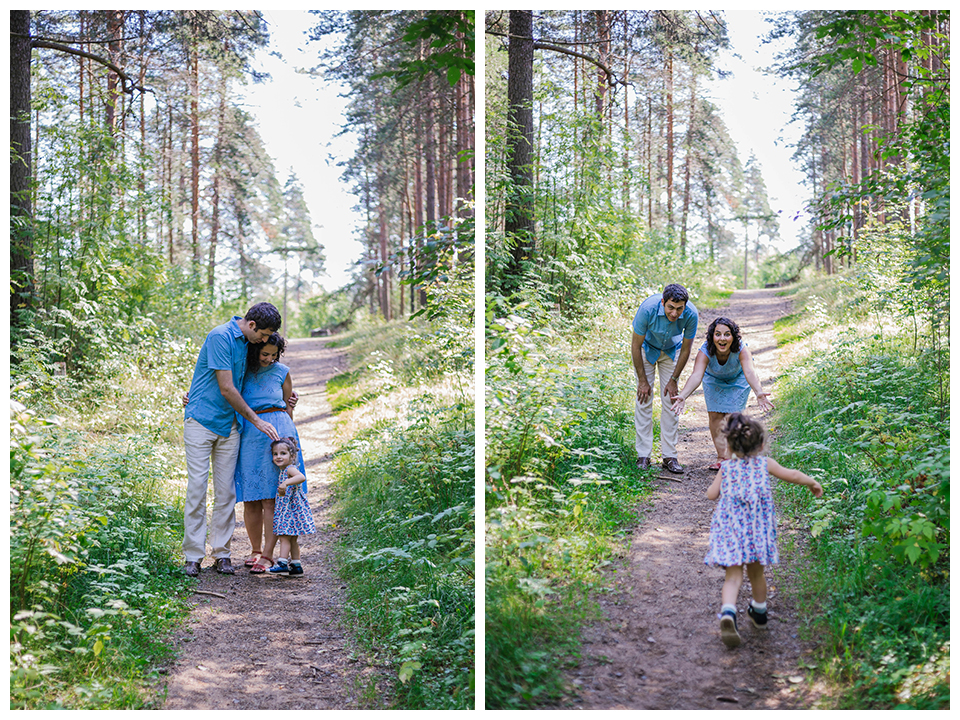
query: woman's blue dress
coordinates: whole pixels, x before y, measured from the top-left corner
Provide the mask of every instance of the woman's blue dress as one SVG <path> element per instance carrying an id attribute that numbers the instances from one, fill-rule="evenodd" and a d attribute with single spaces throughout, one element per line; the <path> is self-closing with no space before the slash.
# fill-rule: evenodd
<path id="1" fill-rule="evenodd" d="M 722 365 L 718 363 L 716 356 L 709 355 L 705 341 L 699 351 L 709 358 L 702 382 L 707 411 L 723 413 L 741 412 L 745 409 L 751 388 L 745 377 L 740 360 L 740 351 L 731 352 L 726 362 Z M 740 348 L 746 347 L 745 342 Z"/>
<path id="2" fill-rule="evenodd" d="M 278 470 L 273 463 L 269 437 L 249 422 L 241 418 L 241 440 L 235 475 L 237 502 L 277 498 Z M 254 411 L 271 407 L 284 408 L 282 385 L 289 373 L 289 368 L 277 361 L 267 368 L 262 368 L 255 374 L 248 370 L 245 376 L 242 395 L 244 400 Z M 259 414 L 263 420 L 273 425 L 281 437 L 295 437 L 300 449 L 299 436 L 292 420 L 285 410 Z M 302 451 L 297 457 L 297 468 L 306 476 Z"/>

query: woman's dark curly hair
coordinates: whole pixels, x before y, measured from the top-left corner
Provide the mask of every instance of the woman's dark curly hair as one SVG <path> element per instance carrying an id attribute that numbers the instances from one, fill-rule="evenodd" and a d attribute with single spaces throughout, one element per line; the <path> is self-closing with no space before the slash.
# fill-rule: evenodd
<path id="1" fill-rule="evenodd" d="M 252 373 L 256 373 L 260 370 L 259 357 L 261 350 L 267 345 L 274 345 L 278 348 L 277 362 L 283 354 L 285 349 L 286 343 L 285 339 L 279 333 L 275 332 L 263 343 L 259 344 L 248 343 L 247 370 Z"/>
<path id="2" fill-rule="evenodd" d="M 728 446 L 732 453 L 742 458 L 756 454 L 762 450 L 766 440 L 766 433 L 762 424 L 746 415 L 737 412 L 727 415 L 721 428 L 721 433 L 725 438 Z"/>
<path id="3" fill-rule="evenodd" d="M 724 325 L 730 328 L 733 338 L 730 348 L 731 353 L 736 353 L 741 349 L 742 341 L 740 330 L 737 324 L 728 318 L 718 317 L 709 325 L 706 334 L 707 350 L 709 355 L 716 356 L 716 348 L 713 337 L 717 325 Z"/>

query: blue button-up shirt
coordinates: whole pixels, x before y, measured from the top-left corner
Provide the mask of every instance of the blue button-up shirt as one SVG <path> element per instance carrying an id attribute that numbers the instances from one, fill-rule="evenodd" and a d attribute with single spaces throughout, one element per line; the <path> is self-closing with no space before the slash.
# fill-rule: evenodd
<path id="1" fill-rule="evenodd" d="M 222 395 L 216 376 L 216 370 L 231 370 L 234 387 L 242 391 L 247 359 L 247 341 L 236 321 L 243 319 L 236 315 L 232 320 L 211 330 L 201 348 L 189 391 L 189 400 L 185 410 L 185 418 L 193 418 L 210 431 L 222 437 L 229 437 L 237 413 Z"/>
<path id="2" fill-rule="evenodd" d="M 669 321 L 664 311 L 662 295 L 652 295 L 642 302 L 636 313 L 633 323 L 633 329 L 636 334 L 644 337 L 643 350 L 645 357 L 650 364 L 655 364 L 661 353 L 664 352 L 673 360 L 684 339 L 693 339 L 696 334 L 698 322 L 698 312 L 693 303 L 688 300 L 680 317 L 674 322 Z"/>

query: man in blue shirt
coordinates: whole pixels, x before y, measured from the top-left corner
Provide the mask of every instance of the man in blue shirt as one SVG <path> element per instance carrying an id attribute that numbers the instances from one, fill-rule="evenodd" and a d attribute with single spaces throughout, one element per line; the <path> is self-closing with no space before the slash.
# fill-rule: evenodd
<path id="1" fill-rule="evenodd" d="M 246 367 L 248 343 L 261 344 L 281 327 L 281 315 L 272 304 L 263 302 L 252 306 L 243 318 L 236 316 L 208 334 L 200 350 L 186 404 L 184 424 L 184 442 L 188 477 L 185 502 L 183 547 L 185 558 L 184 572 L 190 576 L 198 576 L 206 550 L 207 529 L 206 508 L 207 487 L 212 465 L 214 501 L 210 522 L 210 541 L 215 568 L 219 573 L 234 574 L 230 559 L 230 543 L 234 529 L 236 500 L 234 478 L 240 439 L 236 415 L 240 415 L 274 440 L 279 438 L 276 429 L 257 415 L 243 399 L 241 394 Z"/>
<path id="2" fill-rule="evenodd" d="M 635 418 L 637 465 L 642 469 L 649 468 L 653 445 L 653 387 L 658 370 L 660 377 L 660 386 L 664 397 L 671 398 L 678 394 L 678 379 L 689 358 L 698 323 L 698 312 L 690 301 L 686 288 L 677 284 L 668 284 L 661 295 L 653 295 L 642 302 L 634 318 L 631 350 L 633 363 L 638 380 Z M 680 419 L 672 412 L 670 402 L 661 399 L 661 451 L 663 467 L 672 473 L 684 473 L 677 457 L 676 446 Z"/>

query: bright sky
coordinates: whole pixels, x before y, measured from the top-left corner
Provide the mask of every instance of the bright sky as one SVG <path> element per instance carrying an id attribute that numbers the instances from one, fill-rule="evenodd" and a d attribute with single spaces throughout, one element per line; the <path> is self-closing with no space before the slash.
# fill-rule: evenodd
<path id="1" fill-rule="evenodd" d="M 738 145 L 740 159 L 745 165 L 752 151 L 761 167 L 772 209 L 780 214 L 781 252 L 794 247 L 799 243 L 798 233 L 810 220 L 802 211 L 808 191 L 802 186 L 804 178 L 792 161 L 793 147 L 802 129 L 797 124 L 790 125 L 794 92 L 790 82 L 763 73 L 762 69 L 771 65 L 779 45 L 760 43 L 771 27 L 763 21 L 761 11 L 753 10 L 724 11 L 732 50 L 723 53 L 717 63 L 722 69 L 733 72 L 733 77 L 713 82 L 711 89 L 714 102 L 720 107 L 731 136 Z"/>
<path id="2" fill-rule="evenodd" d="M 297 72 L 297 68 L 315 67 L 321 47 L 319 43 L 307 43 L 306 31 L 315 24 L 315 18 L 305 10 L 264 10 L 263 14 L 268 24 L 271 46 L 258 54 L 258 69 L 269 73 L 272 80 L 258 85 L 250 84 L 240 90 L 247 98 L 246 109 L 257 118 L 261 137 L 274 160 L 280 184 L 285 183 L 292 167 L 302 186 L 317 240 L 325 248 L 326 274 L 317 279 L 330 292 L 349 282 L 353 264 L 361 257 L 362 247 L 355 232 L 363 217 L 352 208 L 359 203 L 340 178 L 343 169 L 336 164 L 354 155 L 355 143 L 352 135 L 335 137 L 340 132 L 347 100 L 338 95 L 344 90 L 340 86 Z M 272 56 L 270 52 L 280 52 L 282 59 Z"/>
<path id="3" fill-rule="evenodd" d="M 315 21 L 305 10 L 265 10 L 271 38 L 270 51 L 280 52 L 282 60 L 261 51 L 258 66 L 273 78 L 265 84 L 247 86 L 248 109 L 257 117 L 261 133 L 283 183 L 291 167 L 302 183 L 318 241 L 325 246 L 327 274 L 318 279 L 327 291 L 346 285 L 354 264 L 363 252 L 355 231 L 363 219 L 353 208 L 358 202 L 340 178 L 342 169 L 336 164 L 352 156 L 355 146 L 353 136 L 334 137 L 340 132 L 347 99 L 339 97 L 342 87 L 295 72 L 300 68 L 315 66 L 319 49 L 316 43 L 307 44 L 305 32 Z M 789 124 L 794 94 L 788 82 L 764 74 L 761 69 L 772 64 L 775 46 L 759 42 L 769 29 L 757 10 L 725 10 L 732 47 L 717 63 L 734 76 L 711 83 L 711 95 L 720 109 L 744 164 L 753 152 L 761 166 L 773 209 L 780 212 L 781 242 L 778 249 L 785 250 L 798 245 L 798 233 L 809 221 L 802 213 L 805 195 L 802 173 L 796 170 L 791 158 L 799 127 Z"/>

